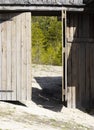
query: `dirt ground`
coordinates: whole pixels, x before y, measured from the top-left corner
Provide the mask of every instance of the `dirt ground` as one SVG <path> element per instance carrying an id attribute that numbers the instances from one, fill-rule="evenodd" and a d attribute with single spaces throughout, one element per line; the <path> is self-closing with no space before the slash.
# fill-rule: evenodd
<path id="1" fill-rule="evenodd" d="M 65 107 L 62 103 L 61 99 L 62 81 L 62 67 L 54 66 L 47 66 L 37 65 L 33 65 L 32 68 L 32 101 L 12 102 L 0 102 L 0 130 L 94 130 L 94 116 L 93 111 L 89 113 L 89 114 L 80 110 L 76 109 L 69 109 Z"/>

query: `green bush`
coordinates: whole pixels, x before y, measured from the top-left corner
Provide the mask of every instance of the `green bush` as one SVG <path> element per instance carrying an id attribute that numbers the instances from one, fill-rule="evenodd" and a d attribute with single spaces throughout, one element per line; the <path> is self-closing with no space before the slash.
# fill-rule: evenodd
<path id="1" fill-rule="evenodd" d="M 58 65 L 62 65 L 62 38 L 61 25 L 61 21 L 57 21 L 57 17 L 33 17 L 32 24 L 32 62 L 38 64 L 45 64 Z"/>

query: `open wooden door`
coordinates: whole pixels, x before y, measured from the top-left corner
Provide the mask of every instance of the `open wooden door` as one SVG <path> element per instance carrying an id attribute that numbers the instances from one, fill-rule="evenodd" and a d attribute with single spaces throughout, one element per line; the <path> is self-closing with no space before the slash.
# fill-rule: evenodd
<path id="1" fill-rule="evenodd" d="M 66 50 L 67 50 L 66 47 L 67 43 L 66 45 L 66 10 L 62 10 L 62 65 L 63 69 L 62 82 L 62 101 L 66 102 L 67 100 L 67 60 L 66 53 L 67 55 Z"/>
<path id="2" fill-rule="evenodd" d="M 27 13 L 6 13 L 0 14 L 0 100 L 31 100 L 31 13 L 29 12 L 25 12 Z"/>

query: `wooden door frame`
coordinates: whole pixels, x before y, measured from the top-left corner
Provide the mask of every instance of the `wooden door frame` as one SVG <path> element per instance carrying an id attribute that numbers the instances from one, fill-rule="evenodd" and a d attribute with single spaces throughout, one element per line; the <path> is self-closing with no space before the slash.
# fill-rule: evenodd
<path id="1" fill-rule="evenodd" d="M 62 76 L 62 101 L 65 102 L 67 101 L 67 55 L 66 57 L 67 52 L 66 54 L 67 49 L 66 44 L 67 46 L 66 41 L 67 43 L 66 36 L 66 28 L 67 24 L 66 15 L 67 15 L 66 10 L 63 10 L 62 8 L 62 73 L 63 71 Z"/>

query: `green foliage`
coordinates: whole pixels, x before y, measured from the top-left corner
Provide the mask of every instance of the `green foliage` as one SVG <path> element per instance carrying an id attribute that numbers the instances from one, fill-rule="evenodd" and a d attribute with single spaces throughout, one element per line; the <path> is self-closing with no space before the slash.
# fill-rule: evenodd
<path id="1" fill-rule="evenodd" d="M 44 16 L 46 17 L 33 17 L 32 26 L 32 57 L 33 63 L 42 64 L 60 65 L 62 64 L 62 42 L 61 35 L 62 37 L 61 26 L 61 22 L 59 21 L 57 21 L 57 17 L 48 17 Z"/>

